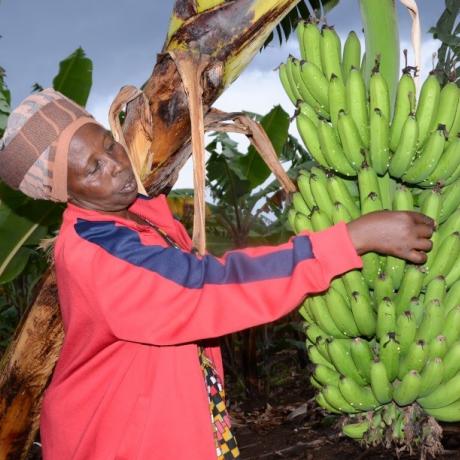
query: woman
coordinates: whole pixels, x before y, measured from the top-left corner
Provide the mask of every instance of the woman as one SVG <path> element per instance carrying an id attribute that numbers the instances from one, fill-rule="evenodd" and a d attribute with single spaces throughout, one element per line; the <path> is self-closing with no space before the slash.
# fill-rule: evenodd
<path id="1" fill-rule="evenodd" d="M 215 338 L 233 332 L 274 320 L 295 309 L 306 295 L 326 290 L 332 278 L 362 265 L 359 255 L 372 251 L 393 255 L 419 264 L 425 261 L 434 224 L 428 217 L 412 212 L 382 212 L 366 215 L 346 225 L 342 223 L 321 232 L 297 236 L 279 246 L 230 251 L 222 258 L 194 256 L 190 239 L 182 225 L 171 215 L 164 196 L 150 198 L 139 195 L 130 162 L 122 146 L 82 109 L 55 91 L 49 89 L 27 98 L 10 116 L 0 155 L 0 170 L 3 181 L 33 197 L 67 202 L 54 254 L 60 304 L 65 332 L 65 340 L 52 380 L 45 394 L 41 417 L 41 436 L 45 460 L 118 460 L 183 459 L 202 460 L 239 457 L 236 440 L 232 436 L 223 398 L 221 357 Z"/>

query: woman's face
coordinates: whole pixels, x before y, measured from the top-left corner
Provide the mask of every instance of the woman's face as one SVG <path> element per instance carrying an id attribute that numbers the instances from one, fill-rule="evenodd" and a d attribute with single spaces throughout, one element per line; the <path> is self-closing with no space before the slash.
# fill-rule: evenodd
<path id="1" fill-rule="evenodd" d="M 123 147 L 114 140 L 111 132 L 96 124 L 85 124 L 77 131 L 70 142 L 68 160 L 68 188 L 69 202 L 84 208 L 110 212 L 126 210 L 137 197 L 137 185 L 130 161 Z"/>

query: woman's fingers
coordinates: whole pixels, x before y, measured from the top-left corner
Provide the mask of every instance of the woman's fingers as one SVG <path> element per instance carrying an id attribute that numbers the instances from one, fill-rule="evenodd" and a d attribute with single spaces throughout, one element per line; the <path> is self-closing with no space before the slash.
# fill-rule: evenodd
<path id="1" fill-rule="evenodd" d="M 433 233 L 433 229 L 434 228 L 429 225 L 425 224 L 417 224 L 415 230 L 416 235 L 420 238 L 429 238 L 431 237 Z"/>
<path id="2" fill-rule="evenodd" d="M 432 245 L 433 245 L 431 240 L 426 238 L 419 238 L 415 241 L 414 248 L 415 250 L 421 251 L 428 252 L 432 249 Z"/>
<path id="3" fill-rule="evenodd" d="M 428 226 L 432 228 L 433 230 L 435 227 L 435 221 L 429 217 L 423 214 L 418 212 L 410 211 L 415 223 L 419 224 L 423 224 Z"/>
<path id="4" fill-rule="evenodd" d="M 422 264 L 426 262 L 427 258 L 427 256 L 425 252 L 416 250 L 417 249 L 413 249 L 408 253 L 407 260 L 409 261 L 416 264 Z"/>

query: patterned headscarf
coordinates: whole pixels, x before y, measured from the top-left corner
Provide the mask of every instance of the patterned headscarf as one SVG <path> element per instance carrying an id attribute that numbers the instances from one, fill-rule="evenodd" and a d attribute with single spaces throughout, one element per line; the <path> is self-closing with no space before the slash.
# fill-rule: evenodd
<path id="1" fill-rule="evenodd" d="M 67 201 L 67 164 L 69 145 L 73 135 L 82 126 L 88 123 L 99 124 L 81 107 L 60 93 L 49 88 L 28 97 L 10 114 L 4 137 L 0 142 L 0 179 L 14 189 L 19 189 L 25 194 L 33 198 L 64 202 Z"/>

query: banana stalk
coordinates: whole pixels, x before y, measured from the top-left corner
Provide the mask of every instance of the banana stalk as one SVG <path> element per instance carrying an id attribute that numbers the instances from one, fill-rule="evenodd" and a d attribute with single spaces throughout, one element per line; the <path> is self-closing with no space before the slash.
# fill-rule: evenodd
<path id="1" fill-rule="evenodd" d="M 396 87 L 399 79 L 400 55 L 400 49 L 397 16 L 395 5 L 395 0 L 360 0 L 360 6 L 362 19 L 364 27 L 366 54 L 366 62 L 364 72 L 365 80 L 368 82 L 373 69 L 375 65 L 375 59 L 380 55 L 380 72 L 384 77 L 389 87 L 390 93 L 390 100 L 392 108 L 395 99 Z"/>

